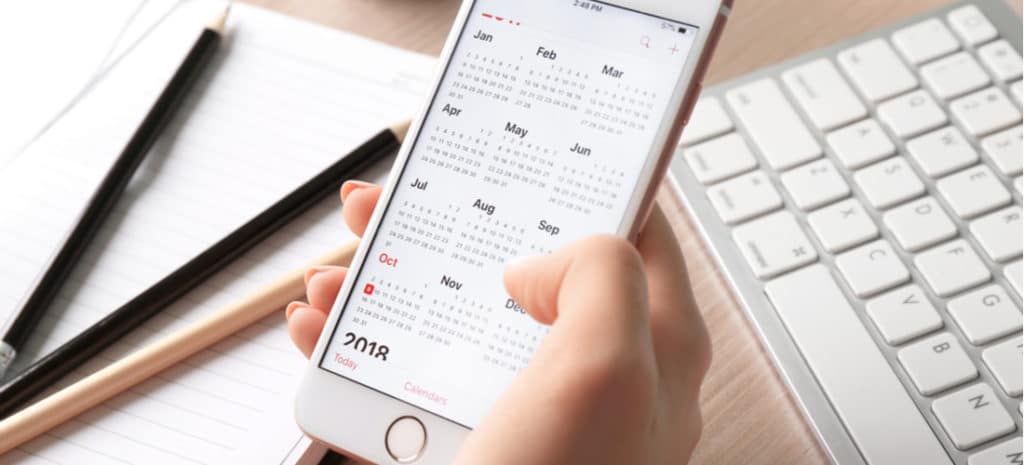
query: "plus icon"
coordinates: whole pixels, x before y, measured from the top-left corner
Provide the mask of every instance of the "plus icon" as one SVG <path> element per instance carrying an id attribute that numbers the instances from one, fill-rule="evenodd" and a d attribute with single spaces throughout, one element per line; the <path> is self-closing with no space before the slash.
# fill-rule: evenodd
<path id="1" fill-rule="evenodd" d="M 675 43 L 669 50 L 671 51 L 673 55 L 679 51 Z"/>

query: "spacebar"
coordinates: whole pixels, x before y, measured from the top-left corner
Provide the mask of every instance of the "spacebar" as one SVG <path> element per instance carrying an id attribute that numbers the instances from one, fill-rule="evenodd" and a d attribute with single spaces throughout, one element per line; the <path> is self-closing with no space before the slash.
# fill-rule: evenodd
<path id="1" fill-rule="evenodd" d="M 952 464 L 951 460 L 866 330 L 829 271 L 823 265 L 815 265 L 782 277 L 767 284 L 765 291 L 867 463 L 871 465 L 903 465 L 911 463 Z"/>

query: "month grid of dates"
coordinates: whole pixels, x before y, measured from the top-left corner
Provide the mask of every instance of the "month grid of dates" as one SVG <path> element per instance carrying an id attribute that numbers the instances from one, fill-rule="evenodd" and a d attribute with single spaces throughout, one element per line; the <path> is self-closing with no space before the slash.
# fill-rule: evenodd
<path id="1" fill-rule="evenodd" d="M 528 329 L 519 325 L 498 324 L 492 333 L 483 358 L 484 363 L 496 368 L 503 369 L 515 373 L 524 368 L 529 362 L 536 348 L 548 332 L 548 328 L 537 324 L 534 328 Z"/>
<path id="2" fill-rule="evenodd" d="M 410 288 L 373 276 L 363 288 L 354 310 L 354 315 L 351 320 L 353 324 L 365 327 L 372 321 L 408 333 L 412 332 L 421 312 L 423 300 L 425 296 L 422 291 L 418 292 Z"/>
<path id="3" fill-rule="evenodd" d="M 451 257 L 459 262 L 479 267 L 489 264 L 499 265 L 505 263 L 508 259 L 522 254 L 520 247 L 524 244 L 525 228 L 500 219 L 481 214 L 475 218 L 467 219 L 459 233 L 458 239 Z"/>
<path id="4" fill-rule="evenodd" d="M 418 158 L 427 164 L 449 173 L 477 178 L 489 144 L 488 140 L 494 133 L 482 129 L 476 134 L 471 136 L 456 130 L 435 126 L 427 138 L 424 147 L 417 152 Z"/>
<path id="5" fill-rule="evenodd" d="M 391 226 L 387 229 L 385 247 L 389 247 L 400 241 L 423 250 L 443 254 L 447 252 L 451 238 L 454 234 L 460 208 L 452 205 L 443 210 L 410 201 L 402 201 L 395 212 L 395 217 L 391 222 Z"/>
<path id="6" fill-rule="evenodd" d="M 643 131 L 647 129 L 657 95 L 644 89 L 620 84 L 614 89 L 595 89 L 588 99 L 589 105 L 585 111 L 585 117 L 580 121 L 583 126 L 618 135 L 622 135 L 626 129 L 632 130 Z"/>
<path id="7" fill-rule="evenodd" d="M 485 328 L 490 322 L 491 309 L 483 304 L 464 296 L 454 296 L 446 299 L 442 297 L 432 299 L 421 325 L 416 335 L 429 342 L 445 346 L 451 346 L 453 341 L 473 346 L 480 346 L 482 337 L 485 333 Z"/>
<path id="8" fill-rule="evenodd" d="M 555 166 L 554 156 L 556 152 L 552 149 L 508 135 L 503 135 L 496 148 L 490 152 L 489 165 L 483 181 L 498 187 L 506 188 L 511 186 L 544 189 L 550 184 L 551 171 Z"/>
<path id="9" fill-rule="evenodd" d="M 610 166 L 600 164 L 596 164 L 592 169 L 587 169 L 564 166 L 556 178 L 556 183 L 548 200 L 551 204 L 590 215 L 595 207 L 612 211 L 624 186 L 625 172 Z"/>

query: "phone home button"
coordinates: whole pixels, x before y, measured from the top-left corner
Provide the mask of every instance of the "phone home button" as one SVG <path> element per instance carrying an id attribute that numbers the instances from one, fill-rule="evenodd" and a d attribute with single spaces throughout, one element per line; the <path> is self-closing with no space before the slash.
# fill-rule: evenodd
<path id="1" fill-rule="evenodd" d="M 426 431 L 422 423 L 414 417 L 405 416 L 397 419 L 391 424 L 386 433 L 385 444 L 388 454 L 399 463 L 411 463 L 420 457 L 426 443 Z"/>

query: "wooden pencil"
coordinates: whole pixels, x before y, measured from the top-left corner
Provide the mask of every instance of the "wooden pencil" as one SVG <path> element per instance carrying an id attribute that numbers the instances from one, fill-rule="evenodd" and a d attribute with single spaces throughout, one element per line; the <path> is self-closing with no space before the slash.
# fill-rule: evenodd
<path id="1" fill-rule="evenodd" d="M 300 269 L 294 270 L 263 289 L 259 290 L 203 319 L 164 337 L 155 343 L 142 348 L 100 370 L 0 421 L 0 451 L 1 455 L 162 371 L 256 322 L 271 313 L 282 309 L 289 301 L 301 298 L 305 292 L 304 273 L 311 265 L 348 265 L 355 251 L 359 241 L 352 241 Z"/>

